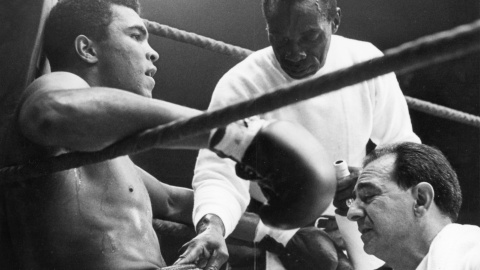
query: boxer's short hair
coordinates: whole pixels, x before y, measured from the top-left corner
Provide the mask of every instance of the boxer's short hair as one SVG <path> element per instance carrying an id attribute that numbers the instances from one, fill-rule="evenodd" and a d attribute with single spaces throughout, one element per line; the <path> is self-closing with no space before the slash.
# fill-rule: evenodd
<path id="1" fill-rule="evenodd" d="M 74 43 L 77 36 L 84 35 L 93 40 L 98 41 L 105 40 L 108 36 L 108 32 L 107 28 L 112 21 L 112 14 L 111 5 L 118 5 L 125 6 L 132 9 L 139 14 L 140 8 L 138 0 L 60 0 L 52 9 L 46 22 L 45 27 L 45 31 L 44 50 L 53 70 L 57 70 L 71 65 L 72 58 L 75 52 Z"/>

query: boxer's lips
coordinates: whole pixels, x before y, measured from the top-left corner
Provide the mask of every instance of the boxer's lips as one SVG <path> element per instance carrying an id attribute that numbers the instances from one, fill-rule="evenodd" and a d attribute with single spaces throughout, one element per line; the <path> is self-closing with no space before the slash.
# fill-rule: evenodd
<path id="1" fill-rule="evenodd" d="M 149 69 L 145 72 L 145 76 L 146 75 L 153 78 L 153 77 L 155 74 L 157 70 L 157 68 L 155 67 L 153 67 Z"/>
<path id="2" fill-rule="evenodd" d="M 151 88 L 152 90 L 155 84 L 155 81 L 153 77 L 155 74 L 157 70 L 157 68 L 155 67 L 153 67 L 149 69 L 145 72 L 145 74 L 149 79 L 149 80 L 151 83 L 150 89 Z"/>

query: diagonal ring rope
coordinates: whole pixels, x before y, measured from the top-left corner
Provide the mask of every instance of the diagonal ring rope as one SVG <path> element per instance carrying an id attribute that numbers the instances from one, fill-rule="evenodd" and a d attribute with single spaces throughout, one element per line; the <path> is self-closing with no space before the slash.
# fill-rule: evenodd
<path id="1" fill-rule="evenodd" d="M 410 108 L 423 112 L 428 113 L 428 114 L 466 124 L 473 126 L 480 127 L 480 117 L 470 114 L 458 111 L 453 109 L 429 102 L 415 99 L 411 97 L 405 96 L 407 102 Z"/>
<path id="2" fill-rule="evenodd" d="M 188 264 L 186 265 L 174 265 L 160 268 L 160 270 L 202 270 L 199 268 L 194 264 Z"/>
<path id="3" fill-rule="evenodd" d="M 177 41 L 189 44 L 221 54 L 224 54 L 237 59 L 242 60 L 252 53 L 252 51 L 241 47 L 229 44 L 203 36 L 193 33 L 178 29 L 173 27 L 160 24 L 156 22 L 149 21 L 144 19 L 144 22 L 149 32 L 149 33 L 168 38 Z"/>
<path id="4" fill-rule="evenodd" d="M 149 32 L 155 35 L 168 38 L 177 41 L 189 44 L 205 49 L 218 53 L 227 55 L 237 59 L 242 60 L 254 52 L 253 51 L 219 41 L 200 35 L 150 21 L 144 20 L 146 26 Z M 478 116 L 459 111 L 443 106 L 434 104 L 411 97 L 405 96 L 408 106 L 411 108 L 425 113 L 478 127 L 480 122 L 480 117 Z"/>
<path id="5" fill-rule="evenodd" d="M 235 121 L 274 110 L 301 101 L 317 96 L 382 75 L 395 71 L 407 72 L 437 63 L 461 57 L 480 50 L 480 19 L 470 24 L 460 26 L 450 30 L 427 36 L 386 51 L 384 56 L 372 59 L 368 61 L 318 77 L 306 79 L 295 83 L 278 87 L 271 93 L 217 110 L 204 113 L 192 118 L 176 121 L 147 130 L 118 142 L 100 151 L 94 152 L 78 152 L 65 154 L 40 160 L 34 160 L 22 165 L 7 167 L 0 170 L 1 185 L 11 184 L 23 179 L 37 177 L 114 158 L 147 150 L 154 147 L 159 147 L 167 143 L 187 137 L 202 134 Z"/>

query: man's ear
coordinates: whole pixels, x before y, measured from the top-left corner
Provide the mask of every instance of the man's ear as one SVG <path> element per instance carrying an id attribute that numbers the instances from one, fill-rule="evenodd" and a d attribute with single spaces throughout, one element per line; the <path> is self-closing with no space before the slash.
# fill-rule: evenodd
<path id="1" fill-rule="evenodd" d="M 332 34 L 335 34 L 337 31 L 340 25 L 341 19 L 341 9 L 338 7 L 337 6 L 336 14 L 332 21 Z"/>
<path id="2" fill-rule="evenodd" d="M 94 42 L 84 35 L 79 35 L 75 40 L 75 47 L 77 55 L 83 60 L 88 63 L 93 64 L 97 62 L 98 60 L 96 49 L 94 47 Z"/>
<path id="3" fill-rule="evenodd" d="M 434 202 L 434 190 L 431 184 L 430 184 L 426 182 L 421 182 L 412 188 L 412 194 L 415 200 L 414 210 L 414 214 L 417 216 L 423 216 L 430 208 Z"/>

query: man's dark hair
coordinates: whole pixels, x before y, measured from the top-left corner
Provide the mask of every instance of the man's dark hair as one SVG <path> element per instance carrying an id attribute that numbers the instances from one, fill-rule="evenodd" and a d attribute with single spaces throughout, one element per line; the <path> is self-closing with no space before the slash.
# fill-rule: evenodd
<path id="1" fill-rule="evenodd" d="M 96 41 L 100 41 L 105 40 L 108 36 L 107 28 L 112 21 L 112 14 L 111 5 L 119 5 L 129 7 L 139 14 L 139 5 L 138 0 L 60 0 L 52 9 L 45 25 L 45 33 L 44 50 L 53 70 L 61 69 L 69 65 L 74 52 L 74 41 L 77 36 L 84 35 Z"/>
<path id="2" fill-rule="evenodd" d="M 462 201 L 461 189 L 455 172 L 446 158 L 440 150 L 426 145 L 408 142 L 404 142 L 376 149 L 368 154 L 364 161 L 364 167 L 373 161 L 383 156 L 391 154 L 395 156 L 394 166 L 391 177 L 397 184 L 400 188 L 407 189 L 416 185 L 421 182 L 426 182 L 432 185 L 435 194 L 434 201 L 441 211 L 446 215 L 454 222 L 457 220 Z"/>
<path id="3" fill-rule="evenodd" d="M 308 4 L 309 3 L 314 3 L 318 4 L 321 11 L 324 16 L 326 16 L 327 20 L 330 21 L 334 19 L 336 15 L 337 11 L 337 0 L 262 0 L 262 8 L 263 14 L 267 22 L 268 22 L 272 15 L 274 15 L 276 11 L 276 6 L 281 2 L 286 3 L 290 5 L 298 3 Z"/>

